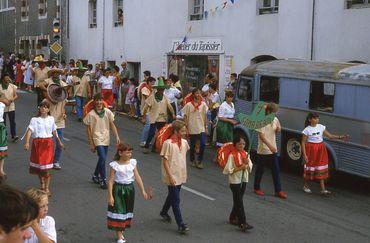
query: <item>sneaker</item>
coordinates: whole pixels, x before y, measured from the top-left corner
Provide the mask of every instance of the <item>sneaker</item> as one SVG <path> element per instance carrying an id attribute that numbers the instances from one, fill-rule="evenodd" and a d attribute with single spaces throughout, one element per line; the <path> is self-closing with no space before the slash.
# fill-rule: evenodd
<path id="1" fill-rule="evenodd" d="M 310 194 L 313 192 L 309 189 L 311 188 L 309 188 L 305 186 L 304 185 L 303 190 L 304 192 Z"/>
<path id="2" fill-rule="evenodd" d="M 246 232 L 248 230 L 253 229 L 253 226 L 248 224 L 249 223 L 247 223 L 239 225 L 239 229 L 240 228 L 242 232 Z"/>
<path id="3" fill-rule="evenodd" d="M 106 179 L 104 179 L 99 182 L 100 186 L 100 188 L 105 190 L 106 188 L 107 190 L 107 186 Z"/>
<path id="4" fill-rule="evenodd" d="M 275 196 L 280 198 L 283 199 L 287 199 L 287 193 L 282 191 L 275 193 Z"/>
<path id="5" fill-rule="evenodd" d="M 148 154 L 151 153 L 150 149 L 148 148 L 144 148 L 143 152 L 144 154 Z"/>
<path id="6" fill-rule="evenodd" d="M 117 243 L 125 243 L 126 241 L 124 237 L 121 239 L 117 240 Z"/>
<path id="7" fill-rule="evenodd" d="M 196 162 L 194 161 L 192 161 L 191 164 L 192 167 L 196 167 Z"/>
<path id="8" fill-rule="evenodd" d="M 14 143 L 18 142 L 19 138 L 20 137 L 16 136 L 12 139 L 13 144 Z"/>
<path id="9" fill-rule="evenodd" d="M 92 176 L 92 180 L 95 184 L 99 184 L 100 182 L 100 178 L 98 176 L 94 175 Z"/>
<path id="10" fill-rule="evenodd" d="M 182 234 L 184 234 L 190 230 L 188 226 L 185 224 L 184 224 L 178 228 L 178 232 Z"/>
<path id="11" fill-rule="evenodd" d="M 263 191 L 260 189 L 254 189 L 254 193 L 259 196 L 264 196 L 265 195 Z"/>
<path id="12" fill-rule="evenodd" d="M 142 142 L 138 145 L 143 148 L 144 148 L 146 142 Z"/>
<path id="13" fill-rule="evenodd" d="M 166 223 L 171 223 L 172 220 L 169 214 L 167 213 L 164 214 L 160 213 L 161 218 L 162 216 L 162 221 Z"/>
<path id="14" fill-rule="evenodd" d="M 53 168 L 55 170 L 60 170 L 61 168 L 60 164 L 58 163 L 54 163 Z"/>
<path id="15" fill-rule="evenodd" d="M 198 162 L 196 165 L 196 168 L 201 169 L 205 168 L 204 167 L 203 163 L 202 162 Z"/>

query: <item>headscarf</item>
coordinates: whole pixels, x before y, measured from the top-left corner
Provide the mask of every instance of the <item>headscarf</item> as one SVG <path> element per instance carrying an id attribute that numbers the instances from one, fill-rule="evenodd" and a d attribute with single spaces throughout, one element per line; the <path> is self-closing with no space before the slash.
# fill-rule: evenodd
<path id="1" fill-rule="evenodd" d="M 236 167 L 239 167 L 243 165 L 243 160 L 244 162 L 247 158 L 247 154 L 245 150 L 239 151 L 234 147 L 236 146 L 233 146 L 233 148 L 231 152 L 232 156 L 233 154 L 234 162 Z M 241 156 L 240 156 L 241 158 L 241 162 L 239 158 L 239 157 L 239 153 Z"/>

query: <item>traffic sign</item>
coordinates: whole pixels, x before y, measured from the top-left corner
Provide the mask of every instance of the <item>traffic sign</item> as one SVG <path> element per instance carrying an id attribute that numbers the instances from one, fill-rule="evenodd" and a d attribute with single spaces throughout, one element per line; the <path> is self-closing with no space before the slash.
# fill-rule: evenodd
<path id="1" fill-rule="evenodd" d="M 51 46 L 50 44 L 50 48 L 56 55 L 59 54 L 59 53 L 62 49 L 62 47 L 58 42 L 54 42 Z"/>

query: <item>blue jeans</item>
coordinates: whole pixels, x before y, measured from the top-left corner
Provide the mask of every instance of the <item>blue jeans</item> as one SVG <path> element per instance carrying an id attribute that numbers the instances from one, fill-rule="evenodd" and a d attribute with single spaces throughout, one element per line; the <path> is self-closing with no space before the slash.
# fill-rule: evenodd
<path id="1" fill-rule="evenodd" d="M 184 225 L 180 208 L 180 193 L 181 185 L 176 185 L 178 186 L 168 186 L 168 194 L 165 202 L 160 213 L 161 214 L 167 214 L 171 206 L 175 217 L 176 222 L 178 226 L 179 227 Z"/>
<path id="2" fill-rule="evenodd" d="M 144 143 L 145 143 L 148 137 L 149 132 L 150 128 L 149 116 L 147 113 L 145 123 L 141 136 L 141 142 Z"/>
<path id="3" fill-rule="evenodd" d="M 54 141 L 55 145 L 54 158 L 53 164 L 62 162 L 61 161 L 61 159 L 62 149 L 58 143 L 57 139 L 55 137 Z M 63 144 L 64 141 L 63 130 L 65 128 L 58 128 L 57 131 L 58 136 Z"/>
<path id="4" fill-rule="evenodd" d="M 97 156 L 98 154 L 98 160 L 94 174 L 94 175 L 98 177 L 99 176 L 101 180 L 106 180 L 106 176 L 105 165 L 106 160 L 108 151 L 108 146 L 104 146 L 100 145 L 101 146 L 96 146 Z"/>
<path id="5" fill-rule="evenodd" d="M 85 97 L 76 96 L 75 98 L 76 102 L 77 114 L 77 118 L 82 119 L 83 117 L 83 106 L 85 101 Z"/>
<path id="6" fill-rule="evenodd" d="M 254 189 L 256 190 L 260 190 L 260 185 L 264 171 L 264 168 L 265 164 L 270 163 L 272 164 L 271 169 L 272 167 L 272 174 L 275 191 L 277 193 L 281 191 L 280 170 L 278 157 L 276 153 L 272 154 L 265 155 L 259 154 L 258 153 L 256 163 L 257 161 L 256 167 L 254 185 Z"/>

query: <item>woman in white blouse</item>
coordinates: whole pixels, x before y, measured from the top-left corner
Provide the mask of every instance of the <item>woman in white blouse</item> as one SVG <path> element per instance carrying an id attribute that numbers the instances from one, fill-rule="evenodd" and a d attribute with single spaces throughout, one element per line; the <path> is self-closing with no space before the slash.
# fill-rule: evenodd
<path id="1" fill-rule="evenodd" d="M 225 93 L 225 101 L 220 105 L 218 113 L 217 133 L 217 146 L 221 146 L 225 143 L 232 142 L 233 140 L 233 131 L 234 127 L 238 122 L 234 119 L 235 111 L 234 105 L 232 101 L 233 101 L 233 92 L 229 91 L 228 91 L 226 92 Z"/>
<path id="2" fill-rule="evenodd" d="M 39 108 L 38 116 L 32 118 L 26 132 L 25 136 L 26 140 L 24 146 L 25 151 L 29 150 L 29 145 L 31 136 L 32 134 L 32 144 L 30 160 L 30 166 L 29 170 L 31 174 L 35 174 L 39 176 L 41 188 L 39 189 L 46 191 L 50 197 L 51 194 L 49 188 L 51 178 L 51 174 L 48 172 L 53 168 L 54 150 L 54 145 L 53 136 L 56 138 L 61 148 L 64 149 L 64 145 L 63 144 L 57 135 L 57 127 L 54 118 L 50 115 L 49 108 L 50 110 L 50 105 L 48 101 L 44 101 L 40 103 Z"/>

